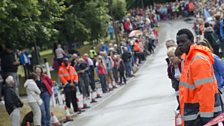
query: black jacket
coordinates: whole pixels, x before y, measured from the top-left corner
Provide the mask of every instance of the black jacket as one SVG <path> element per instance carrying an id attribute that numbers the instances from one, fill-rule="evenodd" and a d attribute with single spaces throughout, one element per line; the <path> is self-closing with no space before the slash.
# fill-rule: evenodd
<path id="1" fill-rule="evenodd" d="M 124 62 L 129 62 L 131 58 L 131 53 L 130 53 L 126 51 L 122 54 L 122 58 Z"/>
<path id="2" fill-rule="evenodd" d="M 17 72 L 18 65 L 14 65 L 12 64 L 16 61 L 15 56 L 15 55 L 16 54 L 12 53 L 3 52 L 1 59 L 1 63 L 2 67 L 1 65 L 3 73 L 13 72 Z"/>
<path id="3" fill-rule="evenodd" d="M 10 115 L 12 111 L 16 108 L 22 107 L 23 105 L 23 104 L 19 98 L 16 94 L 13 88 L 11 87 L 5 87 L 4 93 L 5 107 L 9 115 Z"/>

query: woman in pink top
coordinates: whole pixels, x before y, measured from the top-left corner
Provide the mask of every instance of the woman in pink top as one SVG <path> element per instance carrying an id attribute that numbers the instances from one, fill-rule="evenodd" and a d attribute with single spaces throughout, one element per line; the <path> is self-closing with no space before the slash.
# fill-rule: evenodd
<path id="1" fill-rule="evenodd" d="M 101 85 L 103 93 L 109 92 L 108 91 L 108 86 L 106 81 L 107 71 L 106 73 L 106 68 L 104 64 L 101 56 L 99 56 L 98 59 L 98 63 L 97 67 L 98 69 L 98 73 L 100 80 Z"/>

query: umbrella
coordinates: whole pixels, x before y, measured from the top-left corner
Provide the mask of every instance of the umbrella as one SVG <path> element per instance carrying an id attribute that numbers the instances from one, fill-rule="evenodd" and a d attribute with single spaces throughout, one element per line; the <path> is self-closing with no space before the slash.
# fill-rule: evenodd
<path id="1" fill-rule="evenodd" d="M 143 34 L 142 31 L 138 30 L 133 30 L 133 31 L 129 33 L 129 37 L 136 37 Z"/>

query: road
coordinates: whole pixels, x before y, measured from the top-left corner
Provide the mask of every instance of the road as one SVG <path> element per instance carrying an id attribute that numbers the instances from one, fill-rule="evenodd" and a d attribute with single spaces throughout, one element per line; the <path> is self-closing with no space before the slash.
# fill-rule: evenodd
<path id="1" fill-rule="evenodd" d="M 67 125 L 71 126 L 174 126 L 175 110 L 177 108 L 177 104 L 176 100 L 175 93 L 171 86 L 171 83 L 167 76 L 167 66 L 165 61 L 166 55 L 165 41 L 169 39 L 175 39 L 175 35 L 179 29 L 184 28 L 192 28 L 192 25 L 181 20 L 177 21 L 160 22 L 159 45 L 154 55 L 149 56 L 138 72 L 136 73 L 135 77 L 129 80 L 128 84 L 119 89 L 106 98 L 96 105 L 89 110 L 75 118 L 74 122 Z"/>

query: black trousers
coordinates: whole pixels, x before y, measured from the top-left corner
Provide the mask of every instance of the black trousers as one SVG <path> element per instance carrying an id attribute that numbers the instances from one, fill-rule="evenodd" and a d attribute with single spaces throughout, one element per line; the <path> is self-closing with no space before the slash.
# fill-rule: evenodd
<path id="1" fill-rule="evenodd" d="M 126 78 L 124 73 L 124 69 L 119 69 L 120 79 L 120 83 L 122 83 L 122 78 L 124 81 L 125 84 L 126 82 Z"/>
<path id="2" fill-rule="evenodd" d="M 74 110 L 74 112 L 78 112 L 79 111 L 76 97 L 76 88 L 69 85 L 69 86 L 64 87 L 65 98 L 66 106 L 69 108 L 71 108 L 71 103 L 72 103 Z"/>
<path id="3" fill-rule="evenodd" d="M 93 92 L 94 90 L 95 92 L 95 85 L 94 72 L 94 68 L 95 67 L 91 66 L 89 68 L 89 74 L 90 86 Z"/>

